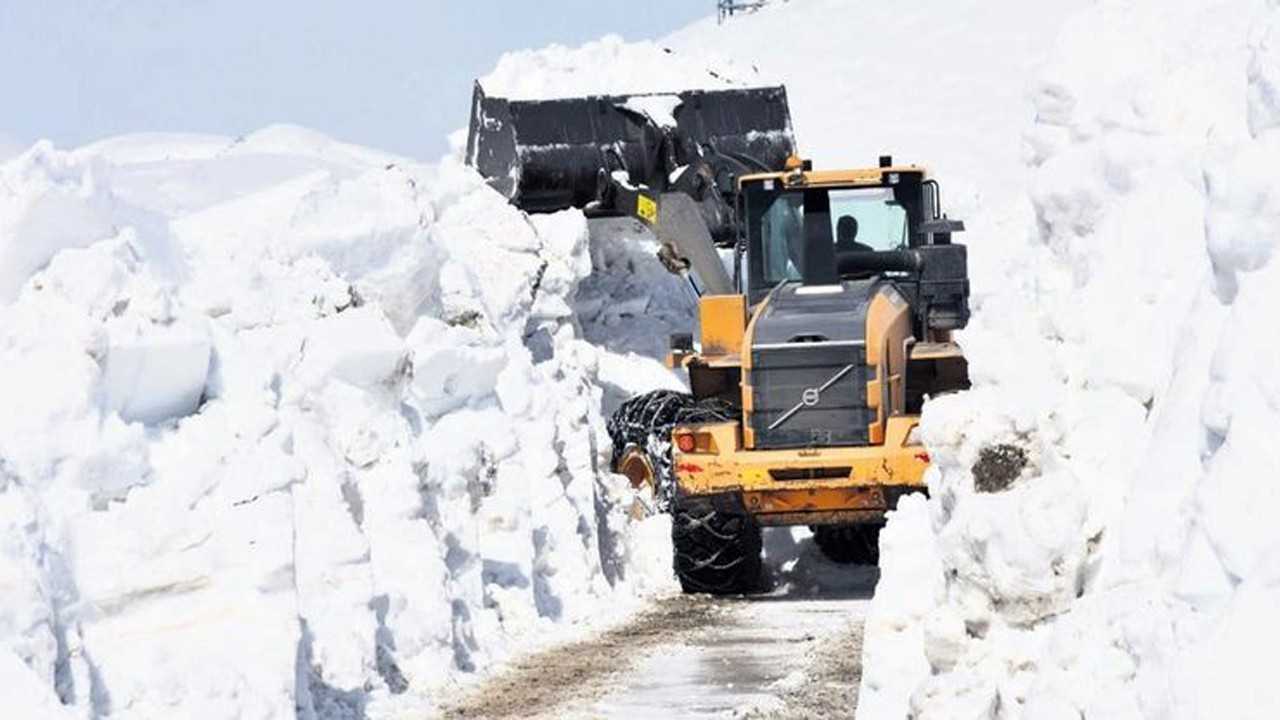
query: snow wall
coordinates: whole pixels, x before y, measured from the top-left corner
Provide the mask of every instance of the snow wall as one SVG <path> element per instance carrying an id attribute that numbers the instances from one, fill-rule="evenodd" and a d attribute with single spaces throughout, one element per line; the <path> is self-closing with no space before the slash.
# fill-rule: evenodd
<path id="1" fill-rule="evenodd" d="M 0 166 L 0 518 L 0 668 L 8 717 L 373 718 L 427 710 L 438 695 L 511 653 L 623 614 L 648 593 L 670 589 L 669 541 L 661 519 L 632 521 L 626 481 L 606 471 L 610 444 L 601 419 L 605 395 L 676 381 L 651 358 L 609 352 L 580 338 L 584 332 L 617 345 L 629 311 L 608 294 L 627 290 L 630 312 L 644 312 L 644 295 L 632 292 L 633 264 L 651 255 L 610 235 L 591 247 L 585 219 L 577 212 L 526 218 L 451 158 L 431 167 L 340 143 L 299 128 L 271 127 L 244 138 L 127 135 L 66 153 L 42 142 Z M 687 297 L 666 307 L 683 325 L 691 309 Z"/>
<path id="2" fill-rule="evenodd" d="M 1280 228 L 1280 7 L 1263 1 L 1147 3 L 1113 1 L 1088 6 L 1066 24 L 1031 92 L 1037 116 L 1026 134 L 1032 224 L 1005 264 L 1005 288 L 988 291 L 973 330 L 963 336 L 977 384 L 973 392 L 934 401 L 924 413 L 924 436 L 936 465 L 929 478 L 931 497 L 904 503 L 882 536 L 882 577 L 867 626 L 859 718 L 1267 718 L 1280 716 L 1280 692 L 1267 661 L 1280 639 L 1280 532 L 1280 451 L 1273 438 L 1280 425 L 1280 263 L 1275 260 Z"/>

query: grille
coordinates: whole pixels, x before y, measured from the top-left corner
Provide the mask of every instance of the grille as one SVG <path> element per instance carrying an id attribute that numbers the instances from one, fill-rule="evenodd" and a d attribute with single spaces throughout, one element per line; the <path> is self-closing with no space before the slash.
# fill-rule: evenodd
<path id="1" fill-rule="evenodd" d="M 867 428 L 876 416 L 866 405 L 867 372 L 864 349 L 860 343 L 793 343 L 753 349 L 750 379 L 754 395 L 751 425 L 755 433 L 756 448 L 767 449 L 863 445 L 868 443 Z"/>

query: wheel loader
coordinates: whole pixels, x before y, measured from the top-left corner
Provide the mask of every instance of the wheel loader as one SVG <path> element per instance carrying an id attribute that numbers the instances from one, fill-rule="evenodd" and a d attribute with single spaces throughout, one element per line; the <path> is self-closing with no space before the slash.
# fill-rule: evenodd
<path id="1" fill-rule="evenodd" d="M 927 397 L 968 387 L 966 362 L 951 334 L 969 319 L 966 247 L 951 240 L 964 225 L 942 213 L 940 187 L 920 166 L 896 164 L 886 155 L 870 168 L 819 170 L 797 156 L 785 88 L 777 87 L 525 101 L 491 97 L 476 83 L 466 160 L 515 205 L 531 213 L 581 207 L 590 217 L 630 216 L 650 227 L 660 243 L 659 259 L 699 294 L 697 330 L 672 337 L 668 365 L 688 372 L 689 393 L 657 391 L 627 400 L 610 418 L 614 470 L 652 491 L 658 507 L 671 513 L 675 572 L 685 592 L 736 593 L 759 589 L 762 526 L 810 525 L 821 550 L 836 562 L 877 563 L 879 529 L 902 495 L 922 491 L 929 457 L 917 434 L 918 416 Z"/>

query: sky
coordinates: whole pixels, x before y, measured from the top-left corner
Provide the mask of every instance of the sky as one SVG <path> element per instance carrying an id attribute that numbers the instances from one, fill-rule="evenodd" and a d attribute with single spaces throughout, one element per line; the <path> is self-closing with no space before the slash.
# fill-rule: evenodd
<path id="1" fill-rule="evenodd" d="M 279 121 L 307 126 L 341 139 L 431 161 L 446 151 L 446 134 L 466 124 L 472 80 L 490 71 L 503 51 L 560 43 L 574 46 L 612 32 L 633 40 L 661 37 L 715 11 L 713 0 L 203 0 L 0 0 L 0 145 L 48 138 L 64 148 L 123 133 L 155 131 L 204 132 L 236 136 Z"/>

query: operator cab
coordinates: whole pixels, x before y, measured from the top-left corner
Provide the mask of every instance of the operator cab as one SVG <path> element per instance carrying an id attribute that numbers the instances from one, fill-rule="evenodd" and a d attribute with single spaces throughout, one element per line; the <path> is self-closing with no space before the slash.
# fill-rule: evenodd
<path id="1" fill-rule="evenodd" d="M 784 172 L 747 175 L 740 178 L 737 205 L 740 232 L 735 249 L 735 285 L 753 307 L 784 282 L 819 287 L 879 277 L 894 282 L 918 310 L 917 327 L 924 338 L 926 325 L 939 330 L 961 327 L 967 319 L 967 275 L 963 246 L 951 244 L 951 232 L 964 229 L 961 223 L 941 217 L 938 184 L 920 166 L 894 166 L 890 158 L 882 156 L 880 167 L 842 171 L 813 171 L 794 157 Z"/>

